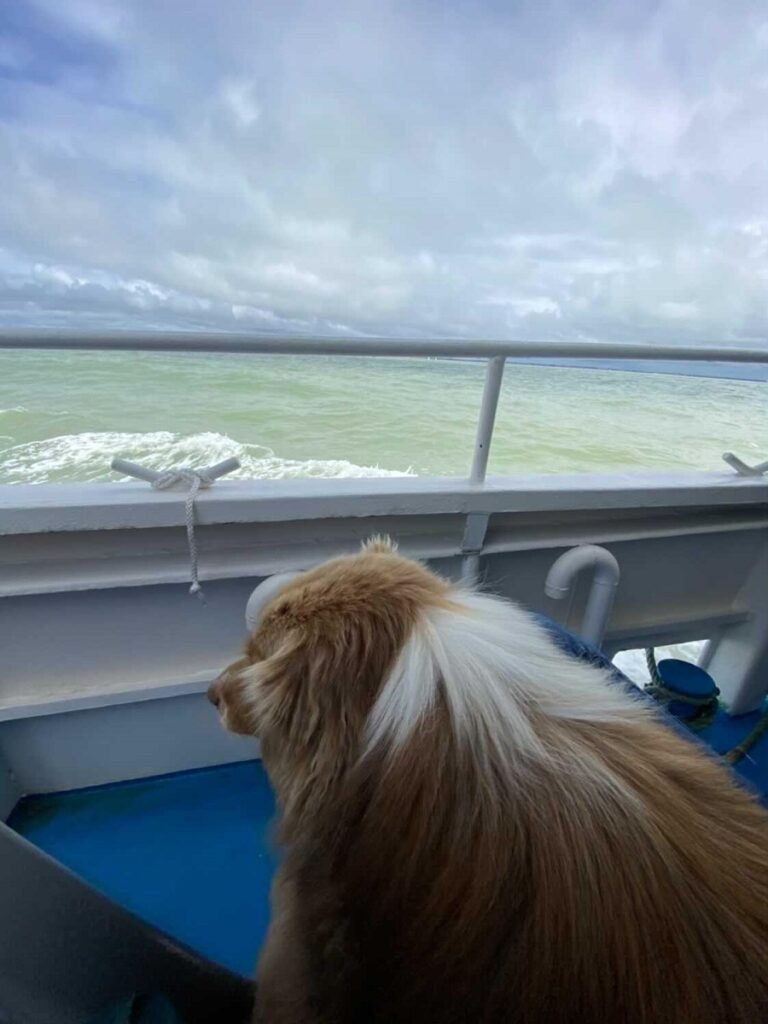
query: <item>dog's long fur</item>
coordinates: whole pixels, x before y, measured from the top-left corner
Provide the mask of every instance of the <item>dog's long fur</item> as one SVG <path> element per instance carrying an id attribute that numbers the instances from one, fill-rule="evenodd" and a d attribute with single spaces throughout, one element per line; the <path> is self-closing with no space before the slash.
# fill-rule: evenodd
<path id="1" fill-rule="evenodd" d="M 214 689 L 226 725 L 257 736 L 281 809 L 280 838 L 286 856 L 275 885 L 273 921 L 259 968 L 258 1019 L 271 1024 L 697 1024 L 757 1024 L 768 1019 L 768 816 L 715 759 L 671 731 L 642 700 L 632 698 L 602 671 L 563 655 L 525 613 L 503 600 L 455 588 L 378 540 L 357 556 L 337 559 L 297 578 L 271 601 L 242 658 L 223 674 Z"/>

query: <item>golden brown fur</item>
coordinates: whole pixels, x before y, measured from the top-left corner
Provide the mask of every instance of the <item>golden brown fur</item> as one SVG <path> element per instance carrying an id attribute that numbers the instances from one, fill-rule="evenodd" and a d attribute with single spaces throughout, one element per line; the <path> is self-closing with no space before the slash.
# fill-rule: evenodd
<path id="1" fill-rule="evenodd" d="M 748 1024 L 768 1020 L 768 815 L 734 783 L 726 769 L 629 700 L 626 718 L 598 721 L 551 715 L 533 699 L 522 702 L 540 751 L 504 762 L 491 742 L 466 743 L 444 687 L 405 743 L 366 743 L 367 722 L 384 682 L 425 609 L 458 607 L 460 598 L 447 583 L 377 541 L 356 557 L 333 561 L 296 579 L 269 605 L 240 662 L 222 675 L 214 693 L 229 727 L 260 736 L 264 762 L 277 793 L 285 858 L 275 884 L 273 920 L 259 970 L 258 1018 L 270 1024 L 475 1024 Z"/>

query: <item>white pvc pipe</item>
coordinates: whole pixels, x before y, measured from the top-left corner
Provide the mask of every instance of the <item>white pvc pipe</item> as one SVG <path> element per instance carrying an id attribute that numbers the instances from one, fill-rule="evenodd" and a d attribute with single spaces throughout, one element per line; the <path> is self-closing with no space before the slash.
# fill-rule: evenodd
<path id="1" fill-rule="evenodd" d="M 592 584 L 579 634 L 586 640 L 599 646 L 603 639 L 620 577 L 619 565 L 614 556 L 604 548 L 596 545 L 580 545 L 564 553 L 551 566 L 545 581 L 545 593 L 553 599 L 561 600 L 569 595 L 574 581 L 579 573 L 585 569 L 594 569 Z"/>

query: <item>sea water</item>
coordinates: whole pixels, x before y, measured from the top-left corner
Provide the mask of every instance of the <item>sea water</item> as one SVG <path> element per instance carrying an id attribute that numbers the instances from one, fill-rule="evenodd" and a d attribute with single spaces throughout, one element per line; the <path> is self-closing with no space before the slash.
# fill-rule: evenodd
<path id="1" fill-rule="evenodd" d="M 482 361 L 188 354 L 0 351 L 0 484 L 116 480 L 108 465 L 117 455 L 160 468 L 189 464 L 203 466 L 234 455 L 242 462 L 241 478 L 352 477 L 414 475 L 462 475 L 468 472 L 484 376 Z M 493 474 L 663 470 L 726 470 L 720 455 L 731 449 L 747 462 L 768 458 L 768 384 L 761 382 L 508 363 L 488 470 Z"/>

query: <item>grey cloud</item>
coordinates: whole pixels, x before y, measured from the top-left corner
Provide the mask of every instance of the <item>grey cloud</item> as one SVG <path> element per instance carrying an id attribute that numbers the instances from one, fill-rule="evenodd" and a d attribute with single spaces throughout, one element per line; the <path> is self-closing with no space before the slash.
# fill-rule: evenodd
<path id="1" fill-rule="evenodd" d="M 760 2 L 681 2 L 584 5 L 305 2 L 288 5 L 126 0 L 39 0 L 25 6 L 29 17 L 0 48 L 14 67 L 0 89 L 0 286 L 0 314 L 15 322 L 113 323 L 428 335 L 764 342 L 768 331 L 768 181 L 767 168 L 768 19 Z M 45 77 L 37 69 L 42 38 L 49 50 Z"/>

